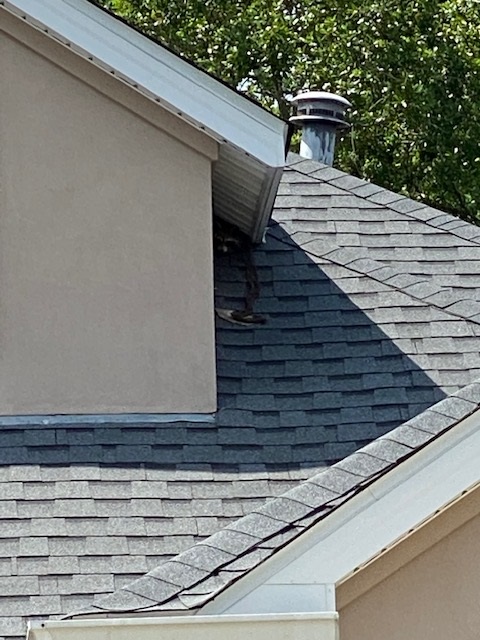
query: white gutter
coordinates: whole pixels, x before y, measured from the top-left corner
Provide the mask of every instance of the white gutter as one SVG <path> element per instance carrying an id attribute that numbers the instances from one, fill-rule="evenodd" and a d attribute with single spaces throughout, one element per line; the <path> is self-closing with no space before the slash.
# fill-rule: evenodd
<path id="1" fill-rule="evenodd" d="M 187 617 L 143 618 L 84 620 L 33 622 L 28 625 L 27 640 L 157 640 L 161 638 L 165 640 L 311 640 L 338 640 L 338 615 L 335 611 L 303 614 L 272 615 L 197 616 Z"/>
<path id="2" fill-rule="evenodd" d="M 258 611 L 273 613 L 292 610 L 305 612 L 328 608 L 332 598 L 328 585 L 337 584 L 353 571 L 373 558 L 383 549 L 387 548 L 466 491 L 480 482 L 480 409 L 458 423 L 454 428 L 378 479 L 374 483 L 251 572 L 202 608 L 202 614 L 253 614 Z"/>

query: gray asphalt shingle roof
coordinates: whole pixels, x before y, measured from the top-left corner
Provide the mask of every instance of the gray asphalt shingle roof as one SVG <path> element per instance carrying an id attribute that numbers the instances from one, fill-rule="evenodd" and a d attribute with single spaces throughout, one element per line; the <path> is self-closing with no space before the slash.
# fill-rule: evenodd
<path id="1" fill-rule="evenodd" d="M 452 217 L 329 168 L 293 157 L 282 181 L 266 243 L 254 252 L 263 291 L 255 309 L 269 320 L 265 326 L 241 327 L 217 320 L 218 410 L 215 424 L 190 423 L 118 425 L 9 426 L 0 430 L 0 513 L 3 520 L 0 530 L 0 637 L 13 638 L 23 634 L 27 618 L 43 618 L 89 607 L 92 613 L 150 608 L 181 609 L 199 606 L 386 470 L 478 406 L 480 369 L 479 336 L 480 229 Z M 245 283 L 242 263 L 233 255 L 216 260 L 217 306 L 236 309 L 242 305 Z"/>
<path id="2" fill-rule="evenodd" d="M 97 600 L 94 605 L 76 615 L 99 617 L 107 613 L 123 614 L 142 611 L 181 611 L 198 609 L 214 598 L 221 592 L 343 504 L 378 478 L 454 427 L 458 422 L 478 409 L 480 405 L 480 383 L 476 382 L 438 403 L 415 418 L 374 441 L 346 458 L 276 498 L 257 508 L 247 515 L 112 595 Z"/>

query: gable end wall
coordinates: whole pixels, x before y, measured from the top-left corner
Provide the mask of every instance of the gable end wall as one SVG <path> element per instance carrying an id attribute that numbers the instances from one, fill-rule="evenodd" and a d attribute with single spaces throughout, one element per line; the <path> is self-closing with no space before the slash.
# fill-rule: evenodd
<path id="1" fill-rule="evenodd" d="M 100 413 L 206 413 L 215 410 L 215 380 L 211 230 L 211 164 L 217 153 L 216 143 L 55 42 L 2 12 L 0 26 L 4 30 L 0 46 L 2 87 L 0 181 L 0 415 Z M 24 43 L 29 36 L 42 55 Z"/>
<path id="2" fill-rule="evenodd" d="M 478 604 L 480 589 L 480 488 L 475 490 L 442 513 L 368 565 L 354 574 L 336 588 L 341 640 L 381 640 L 387 637 L 393 640 L 449 640 L 453 638 L 460 640 L 473 640 L 479 636 L 480 616 Z"/>

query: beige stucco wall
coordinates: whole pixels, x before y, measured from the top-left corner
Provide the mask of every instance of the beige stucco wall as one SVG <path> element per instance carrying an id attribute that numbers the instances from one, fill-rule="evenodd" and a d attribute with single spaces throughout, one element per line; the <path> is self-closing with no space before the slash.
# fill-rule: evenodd
<path id="1" fill-rule="evenodd" d="M 470 513 L 465 517 L 456 504 L 456 512 L 442 514 L 421 530 L 413 534 L 364 570 L 366 575 L 353 576 L 337 589 L 341 640 L 465 640 L 478 640 L 480 628 L 480 514 L 469 518 L 473 512 L 480 513 L 480 491 L 477 491 L 470 505 Z M 455 529 L 455 519 L 463 523 Z"/>
<path id="2" fill-rule="evenodd" d="M 120 412 L 207 412 L 215 410 L 215 392 L 211 226 L 211 163 L 216 154 L 216 143 L 64 48 L 2 12 L 0 39 L 0 414 L 28 414 Z"/>

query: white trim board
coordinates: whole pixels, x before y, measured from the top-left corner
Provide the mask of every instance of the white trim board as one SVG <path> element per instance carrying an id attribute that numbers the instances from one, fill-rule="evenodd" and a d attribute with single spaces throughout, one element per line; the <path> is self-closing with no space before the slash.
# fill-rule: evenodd
<path id="1" fill-rule="evenodd" d="M 335 584 L 424 521 L 466 490 L 480 482 L 480 409 L 437 439 L 382 477 L 291 543 L 201 609 L 202 614 L 223 613 L 232 614 L 285 612 L 289 610 L 306 611 L 332 606 L 331 594 L 328 598 L 328 585 Z"/>
<path id="2" fill-rule="evenodd" d="M 287 616 L 270 615 L 240 616 L 202 616 L 190 617 L 138 618 L 83 620 L 64 621 L 54 620 L 43 622 L 29 622 L 27 640 L 108 640 L 114 639 L 119 640 L 157 640 L 162 637 L 171 640 L 223 640 L 227 638 L 231 640 L 242 640 L 247 637 L 251 640 L 265 640 L 269 638 L 280 640 L 309 640 L 314 637 L 318 640 L 338 640 L 338 615 L 333 612 L 316 612 L 312 614 L 291 614 Z"/>
<path id="3" fill-rule="evenodd" d="M 85 0 L 4 0 L 0 3 L 12 13 L 23 18 L 31 25 L 66 45 L 75 52 L 101 68 L 110 72 L 191 124 L 205 131 L 220 143 L 227 143 L 264 164 L 273 167 L 283 167 L 285 160 L 285 143 L 287 131 L 287 124 L 163 47 L 151 41 L 125 24 Z"/>

